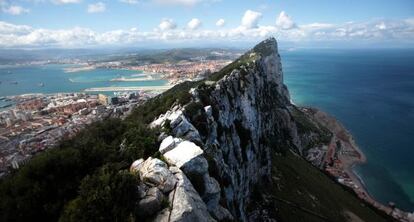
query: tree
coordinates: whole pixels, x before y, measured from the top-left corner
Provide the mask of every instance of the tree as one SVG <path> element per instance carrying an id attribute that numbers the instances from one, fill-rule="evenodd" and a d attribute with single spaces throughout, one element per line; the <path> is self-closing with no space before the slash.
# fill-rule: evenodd
<path id="1" fill-rule="evenodd" d="M 75 199 L 69 202 L 65 209 L 60 221 L 64 222 L 69 221 L 129 221 L 134 220 L 134 215 L 136 203 L 138 200 L 137 186 L 138 182 L 138 177 L 126 171 L 118 171 L 116 166 L 109 164 L 103 166 L 97 173 L 91 176 L 86 176 L 82 181 L 80 187 L 79 196 Z"/>

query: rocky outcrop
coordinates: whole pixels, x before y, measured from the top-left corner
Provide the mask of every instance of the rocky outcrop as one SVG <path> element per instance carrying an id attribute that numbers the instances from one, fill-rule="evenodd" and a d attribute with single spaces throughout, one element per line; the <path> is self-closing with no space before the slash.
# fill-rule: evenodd
<path id="1" fill-rule="evenodd" d="M 194 188 L 192 184 L 186 176 L 181 170 L 176 167 L 171 167 L 170 169 L 174 174 L 178 181 L 177 185 L 174 191 L 169 194 L 169 201 L 171 205 L 170 209 L 165 209 L 156 216 L 155 221 L 170 222 L 180 221 L 185 222 L 190 222 L 197 221 L 206 222 L 215 221 L 210 215 L 205 204 L 201 198 L 198 193 Z"/>
<path id="2" fill-rule="evenodd" d="M 140 198 L 137 207 L 139 216 L 146 217 L 153 216 L 155 221 L 163 221 L 167 222 L 182 221 L 216 221 L 209 215 L 208 207 L 185 174 L 177 167 L 168 167 L 166 163 L 158 159 L 150 157 L 146 160 L 141 159 L 134 162 L 129 170 L 138 174 L 142 182 L 137 187 Z"/>
<path id="3" fill-rule="evenodd" d="M 303 126 L 294 121 L 300 113 L 290 102 L 289 92 L 283 82 L 283 73 L 275 39 L 271 38 L 261 43 L 224 69 L 189 91 L 193 99 L 187 104 L 178 104 L 152 122 L 151 127 L 163 127 L 167 135 L 163 135 L 159 151 L 169 166 L 174 178 L 170 181 L 177 181 L 175 189 L 168 194 L 170 209 L 165 209 L 156 216 L 156 221 L 166 221 L 168 215 L 168 221 L 198 221 L 203 214 L 203 221 L 219 220 L 217 221 L 232 220 L 248 221 L 247 210 L 253 190 L 257 185 L 269 183 L 271 175 L 271 152 L 292 148 L 303 154 L 308 154 L 308 149 L 314 147 L 316 137 L 308 128 L 305 133 L 300 130 Z M 146 171 L 140 174 L 144 181 L 164 191 L 167 179 L 160 179 L 166 174 L 139 166 Z M 140 166 L 148 166 L 141 161 L 133 164 Z M 153 166 L 166 167 L 157 164 Z"/>

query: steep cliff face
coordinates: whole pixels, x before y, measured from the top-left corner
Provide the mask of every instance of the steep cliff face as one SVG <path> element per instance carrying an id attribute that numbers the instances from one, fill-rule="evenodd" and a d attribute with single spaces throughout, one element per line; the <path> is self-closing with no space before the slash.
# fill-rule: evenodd
<path id="1" fill-rule="evenodd" d="M 160 137 L 161 144 L 159 148 L 160 159 L 137 160 L 131 168 L 138 172 L 145 185 L 143 189 L 143 201 L 154 200 L 153 196 L 144 194 L 154 188 L 162 191 L 161 199 L 168 199 L 169 206 L 155 214 L 154 221 L 227 221 L 232 220 L 243 221 L 274 220 L 276 216 L 272 214 L 277 209 L 272 205 L 271 210 L 262 204 L 273 198 L 271 193 L 268 198 L 258 200 L 254 194 L 257 188 L 265 188 L 261 194 L 272 186 L 278 187 L 280 183 L 275 160 L 278 153 L 293 152 L 305 158 L 315 150 L 324 150 L 332 137 L 331 132 L 325 127 L 309 118 L 298 108 L 291 104 L 288 89 L 283 83 L 282 65 L 275 38 L 270 38 L 261 43 L 219 72 L 213 74 L 209 79 L 195 83 L 189 92 L 190 99 L 183 103 L 175 103 L 166 113 L 162 114 L 151 123 L 150 127 L 161 127 L 164 132 Z M 164 165 L 158 171 L 144 166 L 154 165 L 154 161 Z M 160 204 L 154 209 L 150 209 L 152 215 L 161 208 Z M 319 167 L 320 161 L 321 157 L 313 162 Z M 318 203 L 316 197 L 316 204 L 312 203 L 316 208 Z M 293 158 L 291 163 L 299 161 Z M 144 181 L 154 181 L 149 183 Z"/>
<path id="2" fill-rule="evenodd" d="M 246 210 L 254 187 L 259 184 L 270 183 L 272 152 L 293 148 L 302 151 L 302 142 L 298 136 L 297 129 L 290 110 L 295 108 L 290 104 L 289 92 L 283 82 L 282 66 L 275 38 L 270 38 L 261 43 L 224 69 L 190 90 L 192 98 L 190 103 L 175 106 L 152 123 L 152 127 L 160 126 L 168 130 L 169 137 L 163 136 L 160 151 L 167 163 L 182 170 L 186 174 L 205 203 L 210 214 L 215 220 L 236 219 L 243 221 L 247 220 Z M 176 201 L 173 196 L 170 201 Z"/>
<path id="3" fill-rule="evenodd" d="M 198 129 L 203 129 L 202 137 L 205 154 L 209 160 L 210 174 L 220 182 L 222 197 L 225 206 L 236 218 L 246 219 L 246 209 L 254 184 L 263 183 L 270 177 L 271 159 L 270 153 L 273 146 L 283 140 L 290 140 L 290 130 L 292 125 L 287 107 L 290 103 L 288 91 L 283 83 L 283 74 L 279 55 L 277 51 L 277 45 L 275 39 L 270 39 L 263 42 L 235 62 L 237 67 L 214 83 L 207 82 L 205 86 L 200 87 L 193 92 L 194 98 L 193 104 L 205 107 L 206 112 L 200 111 L 186 114 Z"/>

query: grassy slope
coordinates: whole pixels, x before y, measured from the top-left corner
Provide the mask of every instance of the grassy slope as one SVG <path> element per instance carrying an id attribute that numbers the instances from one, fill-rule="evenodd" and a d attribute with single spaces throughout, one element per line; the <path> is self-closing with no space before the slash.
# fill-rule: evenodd
<path id="1" fill-rule="evenodd" d="M 272 178 L 273 186 L 269 186 L 268 193 L 275 197 L 274 201 L 278 209 L 276 213 L 277 217 L 282 221 L 349 221 L 344 214 L 345 211 L 350 211 L 364 221 L 371 222 L 391 221 L 386 215 L 379 215 L 382 213 L 366 205 L 348 190 L 336 183 L 331 179 L 306 161 L 291 152 L 288 152 L 284 155 L 273 155 Z M 321 216 L 315 216 L 312 212 Z"/>

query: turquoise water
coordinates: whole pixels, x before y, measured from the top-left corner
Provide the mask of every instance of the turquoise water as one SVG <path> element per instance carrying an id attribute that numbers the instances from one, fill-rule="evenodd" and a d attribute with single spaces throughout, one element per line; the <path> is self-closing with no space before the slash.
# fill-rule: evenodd
<path id="1" fill-rule="evenodd" d="M 0 68 L 0 97 L 5 96 L 33 93 L 46 93 L 69 92 L 77 92 L 82 91 L 88 88 L 99 87 L 111 87 L 144 86 L 161 86 L 166 84 L 167 80 L 157 80 L 134 82 L 111 82 L 110 79 L 118 78 L 122 76 L 126 78 L 137 78 L 136 74 L 143 74 L 139 71 L 124 70 L 104 69 L 100 69 L 69 73 L 64 73 L 64 68 L 70 67 L 72 65 L 45 65 L 43 66 L 30 66 L 7 68 Z M 40 87 L 40 83 L 44 83 L 44 87 Z"/>
<path id="2" fill-rule="evenodd" d="M 397 207 L 414 212 L 414 50 L 389 50 L 305 50 L 285 52 L 281 53 L 286 83 L 290 91 L 292 98 L 296 104 L 314 106 L 330 113 L 342 122 L 351 132 L 368 159 L 367 164 L 358 166 L 355 170 L 362 178 L 370 194 L 386 205 L 390 201 L 396 202 Z"/>

